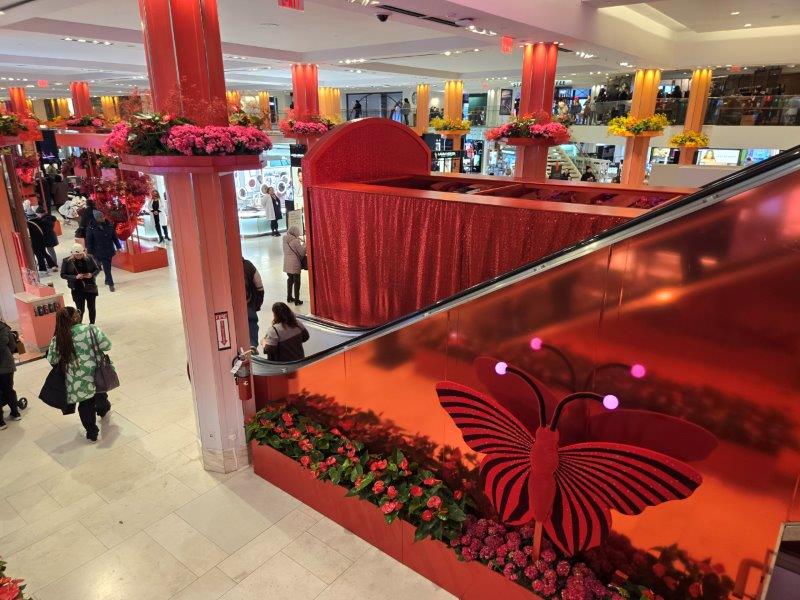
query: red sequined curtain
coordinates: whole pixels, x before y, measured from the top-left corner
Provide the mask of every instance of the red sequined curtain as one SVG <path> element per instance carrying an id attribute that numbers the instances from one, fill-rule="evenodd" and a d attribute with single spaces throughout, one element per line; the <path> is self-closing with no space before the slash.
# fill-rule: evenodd
<path id="1" fill-rule="evenodd" d="M 623 222 L 623 218 L 550 211 L 523 209 L 413 198 L 315 187 L 311 192 L 313 288 L 316 315 L 354 326 L 376 326 L 409 313 Z"/>

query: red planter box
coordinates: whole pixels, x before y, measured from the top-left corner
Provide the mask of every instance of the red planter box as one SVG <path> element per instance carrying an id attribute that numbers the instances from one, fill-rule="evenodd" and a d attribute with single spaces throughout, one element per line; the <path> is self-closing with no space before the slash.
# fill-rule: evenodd
<path id="1" fill-rule="evenodd" d="M 454 552 L 444 544 L 430 539 L 414 543 L 415 526 L 399 520 L 388 525 L 378 507 L 366 501 L 353 497 L 346 497 L 346 488 L 316 479 L 297 462 L 268 446 L 250 442 L 255 473 L 293 496 L 451 593 L 464 600 L 484 600 L 488 598 L 502 598 L 506 600 L 537 600 L 538 596 L 479 563 L 460 561 Z"/>
<path id="2" fill-rule="evenodd" d="M 113 258 L 112 262 L 113 266 L 127 271 L 135 273 L 166 267 L 168 266 L 168 255 L 164 248 L 156 246 L 149 246 L 139 243 L 135 243 L 129 240 L 126 244 L 124 250 L 118 251 Z"/>
<path id="3" fill-rule="evenodd" d="M 150 174 L 189 173 L 224 173 L 241 170 L 261 169 L 260 155 L 194 156 L 172 155 L 158 156 L 123 155 L 121 159 L 120 169 L 132 170 Z"/>
<path id="4" fill-rule="evenodd" d="M 18 136 L 10 136 L 0 135 L 0 147 L 13 146 L 21 144 L 22 142 Z"/>
<path id="5" fill-rule="evenodd" d="M 548 147 L 556 145 L 553 141 L 540 138 L 520 137 L 509 137 L 505 139 L 507 144 L 515 146 L 541 146 Z"/>

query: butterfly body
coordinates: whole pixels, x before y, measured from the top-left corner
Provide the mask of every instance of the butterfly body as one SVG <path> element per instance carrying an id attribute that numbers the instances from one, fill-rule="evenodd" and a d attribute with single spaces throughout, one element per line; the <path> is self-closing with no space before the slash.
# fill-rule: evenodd
<path id="1" fill-rule="evenodd" d="M 528 486 L 534 520 L 542 522 L 550 517 L 556 492 L 555 474 L 559 463 L 558 451 L 559 433 L 546 427 L 538 427 L 530 454 L 531 460 L 531 473 Z"/>

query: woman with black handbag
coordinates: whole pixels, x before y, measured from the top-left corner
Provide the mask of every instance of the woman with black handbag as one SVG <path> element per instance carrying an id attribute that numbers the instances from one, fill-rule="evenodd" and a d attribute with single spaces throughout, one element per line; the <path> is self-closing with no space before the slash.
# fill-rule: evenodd
<path id="1" fill-rule="evenodd" d="M 293 303 L 298 306 L 304 304 L 299 298 L 300 285 L 301 281 L 300 275 L 302 270 L 307 268 L 306 248 L 300 237 L 300 232 L 298 226 L 291 226 L 283 238 L 284 271 L 287 275 L 287 304 Z"/>
<path id="2" fill-rule="evenodd" d="M 54 337 L 51 342 L 47 354 L 48 361 L 64 375 L 67 395 L 66 402 L 70 405 L 77 405 L 81 422 L 86 430 L 86 438 L 91 444 L 97 441 L 99 429 L 96 423 L 96 416 L 105 417 L 111 409 L 106 390 L 99 390 L 97 386 L 98 374 L 111 365 L 104 353 L 111 349 L 111 342 L 98 326 L 81 324 L 81 313 L 73 307 L 63 307 L 56 314 L 56 324 Z"/>

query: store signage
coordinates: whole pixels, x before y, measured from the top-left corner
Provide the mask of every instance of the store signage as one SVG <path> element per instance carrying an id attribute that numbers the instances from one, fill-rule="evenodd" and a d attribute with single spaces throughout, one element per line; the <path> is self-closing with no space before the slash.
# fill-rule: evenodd
<path id="1" fill-rule="evenodd" d="M 504 54 L 511 54 L 513 50 L 514 37 L 504 35 L 500 39 L 501 52 Z"/>
<path id="2" fill-rule="evenodd" d="M 228 350 L 232 347 L 228 313 L 227 311 L 225 312 L 219 312 L 215 313 L 215 321 L 218 351 Z"/>
<path id="3" fill-rule="evenodd" d="M 278 0 L 278 7 L 292 9 L 300 11 L 304 10 L 303 0 Z"/>
<path id="4" fill-rule="evenodd" d="M 40 88 L 48 88 L 49 86 L 49 81 L 47 80 L 42 79 L 37 81 L 37 86 Z"/>
<path id="5" fill-rule="evenodd" d="M 568 86 L 572 84 L 574 80 L 568 79 L 564 79 L 566 80 L 556 80 L 555 84 L 557 87 L 562 86 Z"/>
<path id="6" fill-rule="evenodd" d="M 432 158 L 435 160 L 450 158 L 463 158 L 465 154 L 463 150 L 446 150 L 442 151 L 432 151 Z"/>
<path id="7" fill-rule="evenodd" d="M 287 218 L 287 230 L 293 226 L 297 226 L 302 235 L 305 235 L 304 223 L 303 210 L 301 209 L 287 212 L 286 216 Z"/>

